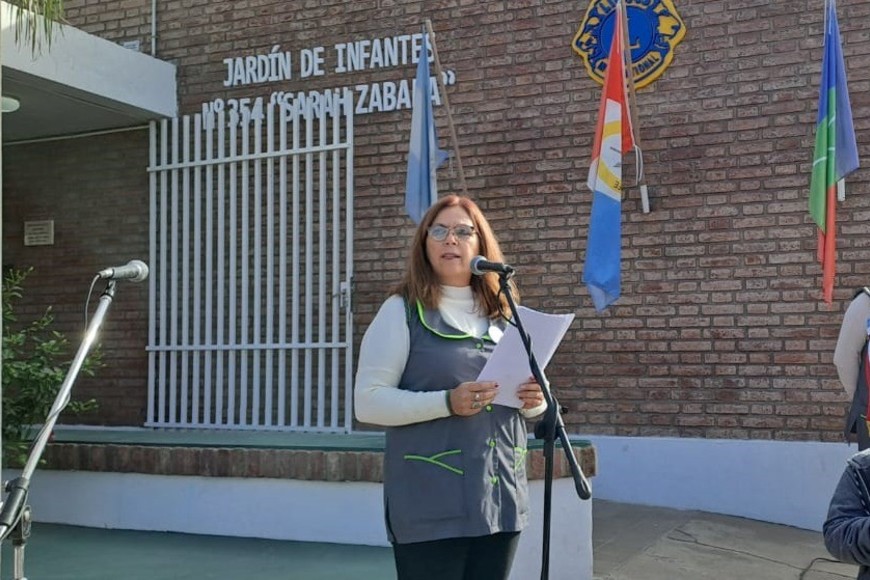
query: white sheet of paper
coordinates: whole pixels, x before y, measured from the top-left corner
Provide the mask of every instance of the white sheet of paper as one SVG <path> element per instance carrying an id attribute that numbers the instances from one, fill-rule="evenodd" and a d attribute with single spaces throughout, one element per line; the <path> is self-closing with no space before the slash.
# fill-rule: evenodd
<path id="1" fill-rule="evenodd" d="M 509 325 L 477 379 L 477 381 L 496 381 L 499 385 L 499 391 L 493 403 L 521 409 L 522 403 L 517 395 L 517 391 L 520 385 L 527 382 L 532 373 L 529 363 L 529 359 L 517 330 L 513 325 Z M 574 314 L 550 314 L 519 306 L 518 313 L 524 329 L 531 339 L 532 349 L 539 366 L 543 372 L 574 319 Z"/>

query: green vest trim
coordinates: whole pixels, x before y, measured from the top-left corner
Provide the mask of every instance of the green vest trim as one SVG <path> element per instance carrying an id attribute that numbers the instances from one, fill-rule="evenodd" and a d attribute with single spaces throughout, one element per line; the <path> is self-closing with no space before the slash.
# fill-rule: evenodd
<path id="1" fill-rule="evenodd" d="M 440 337 L 448 339 L 469 339 L 467 338 L 477 339 L 474 336 L 466 333 L 456 334 L 448 334 L 442 333 L 431 327 L 427 322 L 425 318 L 425 310 L 423 304 L 418 300 L 416 304 L 418 317 L 422 325 L 431 332 Z M 491 342 L 495 342 L 489 335 L 488 331 L 480 338 Z"/>
<path id="2" fill-rule="evenodd" d="M 451 472 L 460 475 L 464 475 L 464 471 L 462 469 L 456 468 L 439 460 L 442 457 L 453 455 L 461 454 L 463 450 L 458 449 L 441 452 L 431 456 L 431 457 L 410 454 L 404 455 L 404 460 L 415 461 L 422 461 L 446 469 Z"/>

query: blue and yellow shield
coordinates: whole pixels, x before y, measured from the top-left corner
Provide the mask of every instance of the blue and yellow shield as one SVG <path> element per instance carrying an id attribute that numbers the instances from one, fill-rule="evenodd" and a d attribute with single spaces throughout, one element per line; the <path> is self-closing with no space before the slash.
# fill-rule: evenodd
<path id="1" fill-rule="evenodd" d="M 671 0 L 625 0 L 631 56 L 631 61 L 634 83 L 637 88 L 645 86 L 660 76 L 672 61 L 674 49 L 683 38 L 686 31 L 685 25 Z M 591 0 L 584 19 L 573 40 L 573 48 L 582 58 L 590 76 L 599 83 L 603 85 L 613 30 L 617 0 Z"/>

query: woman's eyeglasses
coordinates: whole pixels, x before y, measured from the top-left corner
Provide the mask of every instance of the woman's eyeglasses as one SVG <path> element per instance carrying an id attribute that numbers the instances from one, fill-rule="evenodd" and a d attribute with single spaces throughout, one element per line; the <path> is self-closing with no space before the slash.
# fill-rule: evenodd
<path id="1" fill-rule="evenodd" d="M 435 240 L 440 242 L 446 240 L 450 233 L 452 232 L 457 239 L 464 242 L 469 240 L 475 233 L 474 227 L 469 225 L 461 224 L 451 227 L 435 224 L 428 229 L 428 235 Z"/>

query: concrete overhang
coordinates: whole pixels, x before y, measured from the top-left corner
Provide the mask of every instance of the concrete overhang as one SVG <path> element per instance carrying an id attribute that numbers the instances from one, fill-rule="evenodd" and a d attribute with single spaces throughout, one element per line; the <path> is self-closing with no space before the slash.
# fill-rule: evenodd
<path id="1" fill-rule="evenodd" d="M 178 109 L 175 65 L 129 49 L 66 25 L 60 25 L 49 50 L 44 45 L 41 53 L 33 54 L 30 47 L 15 43 L 14 10 L 7 2 L 1 2 L 0 55 L 2 59 L 2 94 L 20 100 L 20 107 L 16 112 L 2 114 L 2 136 L 4 144 L 141 126 L 149 120 L 176 116 Z"/>

